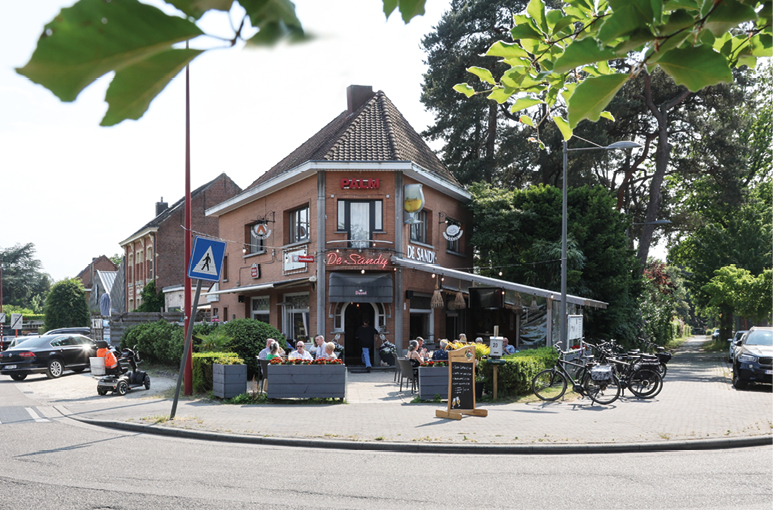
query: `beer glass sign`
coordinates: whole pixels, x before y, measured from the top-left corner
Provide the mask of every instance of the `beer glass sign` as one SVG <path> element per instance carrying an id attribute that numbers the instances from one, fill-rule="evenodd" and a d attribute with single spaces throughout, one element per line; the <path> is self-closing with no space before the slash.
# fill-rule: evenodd
<path id="1" fill-rule="evenodd" d="M 422 184 L 409 184 L 404 186 L 404 210 L 408 213 L 408 217 L 404 222 L 408 224 L 413 224 L 422 223 L 415 216 L 422 210 L 425 203 L 424 196 L 422 189 Z"/>

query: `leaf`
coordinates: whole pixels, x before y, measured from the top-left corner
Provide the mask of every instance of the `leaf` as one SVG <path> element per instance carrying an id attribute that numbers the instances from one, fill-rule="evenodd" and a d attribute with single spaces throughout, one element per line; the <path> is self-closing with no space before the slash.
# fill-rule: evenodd
<path id="1" fill-rule="evenodd" d="M 614 116 L 608 111 L 603 111 L 600 113 L 600 117 L 602 117 L 614 122 L 615 120 Z"/>
<path id="2" fill-rule="evenodd" d="M 696 21 L 694 15 L 691 15 L 687 10 L 679 9 L 670 14 L 666 23 L 658 28 L 659 35 L 669 35 L 679 30 L 692 26 Z"/>
<path id="3" fill-rule="evenodd" d="M 59 99 L 66 102 L 73 101 L 81 91 L 99 77 L 111 71 L 123 68 L 169 48 L 172 44 L 190 39 L 202 34 L 201 30 L 193 23 L 185 19 L 166 15 L 157 8 L 132 0 L 106 2 L 102 0 L 81 0 L 69 8 L 65 8 L 47 25 L 29 62 L 16 72 L 52 91 Z"/>
<path id="4" fill-rule="evenodd" d="M 752 21 L 757 19 L 757 15 L 752 7 L 740 3 L 735 0 L 724 0 L 718 3 L 713 11 L 708 17 L 704 26 L 715 35 L 720 35 L 731 30 L 741 23 L 748 21 Z"/>
<path id="5" fill-rule="evenodd" d="M 470 86 L 466 83 L 462 83 L 454 85 L 453 90 L 454 90 L 463 94 L 467 97 L 471 97 L 475 94 L 475 90 Z"/>
<path id="6" fill-rule="evenodd" d="M 485 56 L 501 57 L 506 59 L 523 57 L 527 58 L 529 57 L 528 53 L 524 50 L 516 43 L 509 43 L 501 41 L 496 41 L 489 49 L 486 53 Z"/>
<path id="7" fill-rule="evenodd" d="M 773 37 L 769 34 L 758 34 L 751 38 L 752 51 L 752 55 L 756 57 L 769 57 L 773 56 Z"/>
<path id="8" fill-rule="evenodd" d="M 515 26 L 510 30 L 511 36 L 513 40 L 532 39 L 536 39 L 541 40 L 545 37 L 535 29 L 534 29 L 530 23 L 523 23 Z"/>
<path id="9" fill-rule="evenodd" d="M 629 78 L 628 74 L 621 73 L 588 78 L 578 85 L 568 101 L 568 118 L 570 127 L 574 129 L 581 120 L 586 119 L 596 122 L 604 109 Z"/>
<path id="10" fill-rule="evenodd" d="M 569 15 L 565 16 L 555 23 L 555 25 L 553 28 L 553 34 L 559 34 L 562 30 L 576 22 L 581 21 L 577 17 Z M 553 12 L 558 12 L 556 11 L 550 11 Z"/>
<path id="11" fill-rule="evenodd" d="M 477 76 L 482 80 L 492 85 L 496 84 L 491 72 L 487 69 L 475 66 L 465 69 L 469 72 Z"/>
<path id="12" fill-rule="evenodd" d="M 267 46 L 272 45 L 283 39 L 288 39 L 294 42 L 300 41 L 307 38 L 304 32 L 300 21 L 297 17 L 294 4 L 289 0 L 239 0 L 240 5 L 244 8 L 250 19 L 252 26 L 258 29 L 258 33 L 246 42 L 251 46 Z"/>
<path id="13" fill-rule="evenodd" d="M 605 19 L 598 32 L 598 39 L 606 44 L 610 43 L 616 39 L 630 34 L 638 28 L 646 28 L 646 18 L 637 10 L 637 6 L 632 3 L 624 6 Z"/>
<path id="14" fill-rule="evenodd" d="M 514 104 L 510 108 L 510 112 L 515 113 L 517 112 L 538 104 L 542 104 L 544 102 L 539 99 L 531 97 L 523 97 L 517 99 Z"/>
<path id="15" fill-rule="evenodd" d="M 426 0 L 383 0 L 385 14 L 387 19 L 398 5 L 402 16 L 404 23 L 408 24 L 413 17 L 425 14 L 425 4 Z"/>
<path id="16" fill-rule="evenodd" d="M 659 59 L 658 64 L 663 70 L 673 78 L 676 84 L 686 86 L 689 90 L 696 92 L 707 86 L 722 82 L 732 82 L 732 74 L 727 61 L 723 56 L 716 52 L 709 46 L 702 45 L 700 46 L 670 50 Z"/>
<path id="17" fill-rule="evenodd" d="M 569 126 L 568 122 L 559 116 L 554 116 L 553 119 L 554 122 L 561 132 L 563 137 L 564 141 L 568 141 L 571 138 L 573 134 L 572 130 Z"/>
<path id="18" fill-rule="evenodd" d="M 105 97 L 109 107 L 101 123 L 102 126 L 111 126 L 127 119 L 139 119 L 147 110 L 151 102 L 186 65 L 204 51 L 189 49 L 171 49 L 151 56 L 147 59 L 117 71 L 106 93 Z"/>
<path id="19" fill-rule="evenodd" d="M 520 121 L 521 122 L 532 127 L 534 127 L 533 121 L 532 120 L 529 116 L 525 115 L 521 115 L 519 119 Z"/>
<path id="20" fill-rule="evenodd" d="M 610 59 L 616 57 L 614 50 L 600 48 L 598 42 L 592 38 L 588 38 L 580 41 L 574 41 L 567 46 L 562 56 L 557 59 L 554 64 L 554 72 L 565 72 L 587 64 Z"/>
<path id="21" fill-rule="evenodd" d="M 541 29 L 543 33 L 547 34 L 549 31 L 545 14 L 545 5 L 542 0 L 531 0 L 528 5 L 526 11 L 536 23 L 537 27 Z"/>
<path id="22" fill-rule="evenodd" d="M 233 0 L 163 0 L 167 3 L 172 5 L 187 15 L 197 20 L 208 10 L 215 10 L 229 12 L 233 4 Z"/>
<path id="23" fill-rule="evenodd" d="M 495 100 L 498 104 L 502 104 L 506 102 L 510 98 L 511 94 L 507 92 L 504 88 L 500 87 L 495 87 L 497 88 L 493 88 L 491 92 L 487 97 L 489 99 Z"/>

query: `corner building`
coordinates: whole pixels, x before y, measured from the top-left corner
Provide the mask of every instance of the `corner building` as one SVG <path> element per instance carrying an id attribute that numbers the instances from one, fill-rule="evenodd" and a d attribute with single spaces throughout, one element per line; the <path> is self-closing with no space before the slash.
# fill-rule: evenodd
<path id="1" fill-rule="evenodd" d="M 347 88 L 347 109 L 238 195 L 206 211 L 207 215 L 219 218 L 220 237 L 228 241 L 218 290 L 207 293 L 213 316 L 223 321 L 246 317 L 269 322 L 292 340 L 309 340 L 318 333 L 345 345 L 347 364 L 361 364 L 361 348 L 353 334 L 366 319 L 400 349 L 406 348 L 408 339 L 421 336 L 430 343 L 441 338 L 454 338 L 466 328 L 464 311 L 430 307 L 435 289 L 467 290 L 461 281 L 442 280 L 430 271 L 405 268 L 401 261 L 469 271 L 472 266 L 471 217 L 465 205 L 471 197 L 409 124 L 383 92 L 374 93 L 371 87 L 351 86 Z M 420 184 L 425 203 L 414 224 L 406 224 L 405 189 L 410 184 Z M 453 292 L 440 293 L 446 302 L 453 300 Z"/>

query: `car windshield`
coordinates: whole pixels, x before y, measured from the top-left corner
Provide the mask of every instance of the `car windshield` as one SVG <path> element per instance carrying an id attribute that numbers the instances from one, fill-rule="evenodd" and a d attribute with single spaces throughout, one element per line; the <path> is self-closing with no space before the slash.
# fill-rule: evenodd
<path id="1" fill-rule="evenodd" d="M 761 330 L 759 331 L 755 331 L 748 334 L 745 344 L 750 345 L 773 346 L 773 330 Z"/>

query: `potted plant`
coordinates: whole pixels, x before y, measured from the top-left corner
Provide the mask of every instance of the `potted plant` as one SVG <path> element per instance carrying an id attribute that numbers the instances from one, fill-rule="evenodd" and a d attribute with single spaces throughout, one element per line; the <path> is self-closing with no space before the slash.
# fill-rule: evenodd
<path id="1" fill-rule="evenodd" d="M 319 359 L 313 361 L 305 360 L 286 360 L 279 358 L 273 358 L 268 366 L 267 373 L 268 384 L 267 397 L 271 399 L 276 398 L 335 398 L 344 399 L 346 392 L 346 368 L 340 359 L 333 360 Z"/>
<path id="2" fill-rule="evenodd" d="M 419 398 L 422 400 L 432 400 L 437 394 L 442 399 L 448 399 L 448 384 L 449 370 L 447 361 L 428 361 L 421 364 L 418 369 L 419 379 Z"/>
<path id="3" fill-rule="evenodd" d="M 396 361 L 396 349 L 395 345 L 387 340 L 384 340 L 381 345 L 379 349 L 379 354 L 381 361 L 385 363 L 390 366 L 394 366 Z"/>
<path id="4" fill-rule="evenodd" d="M 212 366 L 213 395 L 222 398 L 231 398 L 246 392 L 247 374 L 247 366 L 241 358 L 235 357 L 220 357 Z"/>

